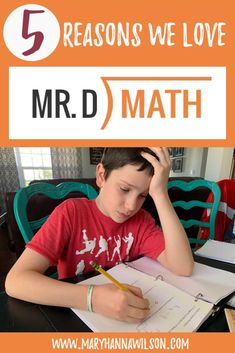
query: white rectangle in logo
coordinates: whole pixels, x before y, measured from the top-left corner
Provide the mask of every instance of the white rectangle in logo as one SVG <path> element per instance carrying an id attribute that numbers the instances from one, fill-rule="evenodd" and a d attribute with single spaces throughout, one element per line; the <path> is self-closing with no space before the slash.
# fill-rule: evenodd
<path id="1" fill-rule="evenodd" d="M 177 140 L 226 139 L 226 67 L 74 67 L 10 67 L 9 72 L 9 139 L 61 139 L 98 140 L 115 139 L 128 140 L 168 139 Z"/>

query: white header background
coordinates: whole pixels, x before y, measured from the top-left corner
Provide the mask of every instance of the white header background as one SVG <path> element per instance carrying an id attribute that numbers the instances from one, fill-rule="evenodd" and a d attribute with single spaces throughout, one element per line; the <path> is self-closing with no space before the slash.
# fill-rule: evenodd
<path id="1" fill-rule="evenodd" d="M 226 67 L 9 67 L 9 139 L 16 139 L 93 139 L 97 140 L 114 139 L 175 139 L 179 140 L 190 139 L 194 140 L 201 139 L 226 139 Z M 153 90 L 158 90 L 162 93 L 167 89 L 189 90 L 189 100 L 194 102 L 197 88 L 201 90 L 202 112 L 201 118 L 196 118 L 196 109 L 193 105 L 189 107 L 189 118 L 183 118 L 183 95 L 177 95 L 176 104 L 176 118 L 170 118 L 170 96 L 162 94 L 162 101 L 167 118 L 161 118 L 159 112 L 154 112 L 152 118 L 146 118 Z M 112 93 L 113 101 L 113 110 L 109 121 L 105 129 L 101 129 L 107 113 L 108 105 L 108 96 L 101 77 L 209 77 L 213 78 L 209 81 L 203 80 L 195 81 L 179 80 L 134 81 L 130 80 L 120 81 L 107 80 Z M 145 93 L 145 106 L 146 114 L 144 118 L 134 117 L 121 118 L 121 89 L 129 89 L 131 98 L 134 106 L 134 98 L 138 89 L 143 89 Z M 43 103 L 45 90 L 52 89 L 52 118 L 32 118 L 32 89 L 38 89 Z M 65 114 L 61 114 L 61 118 L 55 118 L 55 89 L 67 90 L 70 94 L 70 101 L 68 105 L 70 113 L 76 114 L 76 118 L 66 118 Z M 93 118 L 82 118 L 82 90 L 90 89 L 97 92 L 97 115 Z"/>

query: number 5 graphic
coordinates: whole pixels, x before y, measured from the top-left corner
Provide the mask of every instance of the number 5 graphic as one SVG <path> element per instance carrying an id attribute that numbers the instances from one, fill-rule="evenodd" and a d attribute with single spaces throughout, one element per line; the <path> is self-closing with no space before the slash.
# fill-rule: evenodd
<path id="1" fill-rule="evenodd" d="M 46 7 L 36 4 L 25 4 L 14 9 L 8 16 L 4 25 L 3 34 L 5 43 L 10 52 L 15 56 L 25 61 L 35 61 L 43 59 L 49 56 L 56 48 L 60 39 L 60 25 L 56 16 Z"/>
<path id="2" fill-rule="evenodd" d="M 46 11 L 42 10 L 29 10 L 25 9 L 23 13 L 23 20 L 22 33 L 22 37 L 25 39 L 27 39 L 33 36 L 35 37 L 34 40 L 33 46 L 29 49 L 23 52 L 22 54 L 25 56 L 31 55 L 32 54 L 38 50 L 39 50 L 42 44 L 44 37 L 43 33 L 39 31 L 34 32 L 30 33 L 28 32 L 29 28 L 29 22 L 31 13 L 32 14 L 44 13 Z"/>

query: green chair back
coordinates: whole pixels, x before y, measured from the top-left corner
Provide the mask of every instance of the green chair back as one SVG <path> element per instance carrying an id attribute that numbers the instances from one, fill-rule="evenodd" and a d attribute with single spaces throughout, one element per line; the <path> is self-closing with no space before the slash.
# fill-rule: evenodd
<path id="1" fill-rule="evenodd" d="M 175 180 L 168 182 L 168 190 L 172 188 L 178 188 L 184 191 L 189 192 L 199 187 L 205 187 L 211 190 L 214 196 L 214 202 L 205 202 L 198 200 L 192 200 L 188 201 L 178 200 L 172 203 L 174 207 L 180 207 L 186 211 L 194 207 L 198 207 L 210 209 L 210 217 L 209 222 L 203 222 L 197 219 L 186 219 L 188 220 L 180 219 L 180 220 L 183 225 L 185 229 L 192 227 L 190 226 L 206 227 L 210 229 L 209 238 L 207 239 L 215 239 L 215 223 L 216 217 L 219 207 L 221 195 L 221 191 L 217 183 L 212 181 L 202 179 L 198 179 L 190 182 L 186 182 L 181 180 Z M 190 244 L 204 244 L 207 240 L 198 239 L 194 238 L 189 238 Z"/>
<path id="2" fill-rule="evenodd" d="M 40 228 L 47 219 L 49 215 L 39 219 L 32 221 L 28 221 L 27 210 L 27 206 L 29 201 L 33 196 L 38 195 L 43 195 L 55 200 L 59 200 L 62 199 L 72 192 L 80 192 L 84 194 L 89 199 L 93 199 L 97 197 L 97 192 L 91 185 L 78 182 L 64 182 L 60 184 L 55 185 L 48 183 L 35 183 L 23 188 L 19 189 L 15 195 L 13 205 L 15 218 L 21 233 L 25 242 L 28 243 L 34 235 L 35 231 Z"/>

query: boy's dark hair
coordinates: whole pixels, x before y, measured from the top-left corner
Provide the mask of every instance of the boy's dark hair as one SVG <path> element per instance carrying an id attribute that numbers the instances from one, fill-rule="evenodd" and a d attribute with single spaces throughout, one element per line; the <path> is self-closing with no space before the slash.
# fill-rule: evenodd
<path id="1" fill-rule="evenodd" d="M 150 175 L 154 175 L 154 170 L 152 165 L 146 159 L 141 156 L 141 152 L 147 152 L 157 158 L 153 151 L 148 148 L 105 148 L 103 154 L 101 161 L 105 170 L 104 176 L 106 180 L 110 174 L 113 170 L 117 169 L 129 164 L 139 166 L 136 170 L 141 171 L 146 170 Z"/>

